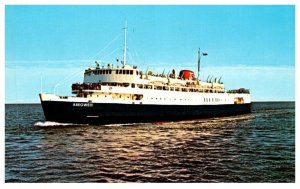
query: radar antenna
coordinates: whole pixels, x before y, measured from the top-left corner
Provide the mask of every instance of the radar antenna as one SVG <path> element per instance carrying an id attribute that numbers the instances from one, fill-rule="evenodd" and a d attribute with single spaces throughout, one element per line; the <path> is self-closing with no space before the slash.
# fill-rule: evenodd
<path id="1" fill-rule="evenodd" d="M 123 62 L 123 67 L 125 67 L 126 63 L 126 47 L 127 49 L 126 44 L 126 37 L 127 25 L 127 21 L 125 21 L 125 27 L 123 28 L 124 30 L 124 43 L 123 56 L 123 60 L 122 64 Z"/>

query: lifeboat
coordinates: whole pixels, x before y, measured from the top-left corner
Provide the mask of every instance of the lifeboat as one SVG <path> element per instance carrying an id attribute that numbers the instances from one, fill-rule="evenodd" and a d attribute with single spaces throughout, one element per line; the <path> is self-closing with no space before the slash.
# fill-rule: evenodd
<path id="1" fill-rule="evenodd" d="M 189 70 L 181 70 L 179 74 L 180 78 L 184 79 L 185 80 L 191 80 L 195 78 L 195 75 L 193 71 Z"/>

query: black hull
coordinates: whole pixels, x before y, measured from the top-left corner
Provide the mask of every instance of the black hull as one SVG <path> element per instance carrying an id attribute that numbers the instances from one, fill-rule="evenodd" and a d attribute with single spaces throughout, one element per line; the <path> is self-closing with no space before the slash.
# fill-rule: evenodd
<path id="1" fill-rule="evenodd" d="M 176 121 L 197 119 L 213 117 L 236 115 L 250 113 L 251 109 L 251 103 L 245 104 L 221 105 L 156 105 L 134 104 L 111 104 L 89 103 L 58 102 L 58 101 L 42 101 L 42 105 L 45 117 L 47 121 L 51 121 L 67 123 L 103 124 L 127 123 L 150 122 L 155 122 Z"/>

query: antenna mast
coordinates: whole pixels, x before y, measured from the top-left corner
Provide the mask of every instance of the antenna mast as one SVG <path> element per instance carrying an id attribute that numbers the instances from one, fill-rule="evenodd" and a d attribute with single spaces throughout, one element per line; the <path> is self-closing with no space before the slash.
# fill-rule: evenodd
<path id="1" fill-rule="evenodd" d="M 200 67 L 200 63 L 201 55 L 200 48 L 198 48 L 198 75 L 197 78 L 199 82 Z M 204 52 L 202 52 L 202 56 L 207 56 L 208 54 Z"/>
<path id="2" fill-rule="evenodd" d="M 200 48 L 198 48 L 198 73 L 197 78 L 199 81 L 200 67 Z"/>
<path id="3" fill-rule="evenodd" d="M 125 21 L 125 27 L 123 28 L 124 30 L 124 43 L 123 58 L 123 67 L 125 67 L 126 63 L 126 37 L 127 25 L 127 21 Z"/>

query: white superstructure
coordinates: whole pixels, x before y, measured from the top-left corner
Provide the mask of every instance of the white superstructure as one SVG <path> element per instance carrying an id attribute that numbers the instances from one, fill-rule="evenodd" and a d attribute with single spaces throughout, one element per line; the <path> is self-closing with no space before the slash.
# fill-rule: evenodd
<path id="1" fill-rule="evenodd" d="M 43 94 L 44 98 L 52 98 L 71 101 L 87 102 L 89 101 L 103 103 L 149 104 L 189 105 L 207 105 L 247 103 L 251 103 L 249 91 L 245 89 L 234 90 L 226 92 L 223 84 L 215 82 L 209 82 L 199 81 L 194 76 L 193 72 L 188 70 L 181 71 L 182 76 L 177 76 L 173 73 L 166 76 L 164 75 L 155 75 L 150 72 L 143 74 L 138 70 L 136 66 L 132 67 L 127 65 L 121 68 L 115 68 L 109 65 L 105 68 L 98 67 L 85 70 L 83 83 L 72 84 L 72 93 L 77 95 L 74 97 L 56 97 L 55 95 Z M 190 75 L 190 79 L 186 77 Z"/>

